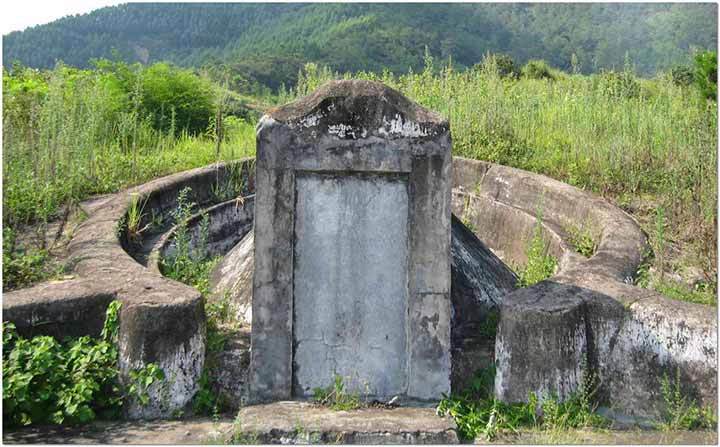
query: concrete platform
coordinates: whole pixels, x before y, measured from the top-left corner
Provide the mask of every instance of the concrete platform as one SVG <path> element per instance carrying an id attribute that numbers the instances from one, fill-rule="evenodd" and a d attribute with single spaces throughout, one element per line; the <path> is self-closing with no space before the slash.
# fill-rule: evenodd
<path id="1" fill-rule="evenodd" d="M 240 410 L 235 426 L 232 441 L 240 443 L 331 443 L 354 444 L 458 444 L 455 422 L 450 418 L 437 416 L 434 408 L 401 407 L 392 409 L 368 408 L 349 411 L 336 411 L 305 402 L 286 401 L 245 407 Z"/>

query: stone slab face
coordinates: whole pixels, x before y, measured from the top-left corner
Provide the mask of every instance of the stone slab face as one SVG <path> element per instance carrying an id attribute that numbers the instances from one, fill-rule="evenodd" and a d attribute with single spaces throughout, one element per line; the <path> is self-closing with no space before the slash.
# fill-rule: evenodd
<path id="1" fill-rule="evenodd" d="M 331 81 L 307 97 L 268 112 L 258 124 L 257 139 L 255 230 L 255 271 L 253 279 L 250 402 L 281 400 L 308 395 L 314 386 L 328 386 L 334 373 L 351 375 L 349 382 L 368 383 L 369 392 L 380 398 L 396 395 L 423 400 L 435 400 L 450 391 L 450 327 L 452 312 L 450 297 L 450 191 L 452 183 L 449 124 L 438 115 L 422 108 L 380 83 L 365 81 Z"/>
<path id="2" fill-rule="evenodd" d="M 350 411 L 338 411 L 304 402 L 285 401 L 268 404 L 243 407 L 239 412 L 235 431 L 242 434 L 241 439 L 235 438 L 235 443 L 242 441 L 260 444 L 390 444 L 459 444 L 456 425 L 452 417 L 438 417 L 433 407 L 403 407 L 390 409 L 366 408 Z"/>
<path id="3" fill-rule="evenodd" d="M 346 383 L 357 392 L 368 392 L 373 395 L 387 395 L 403 393 L 407 383 L 406 311 L 407 307 L 407 225 L 408 195 L 406 178 L 382 175 L 352 175 L 342 176 L 310 173 L 296 176 L 294 288 L 294 370 L 296 395 L 312 395 L 313 388 L 326 386 L 333 381 L 333 374 L 351 378 Z"/>

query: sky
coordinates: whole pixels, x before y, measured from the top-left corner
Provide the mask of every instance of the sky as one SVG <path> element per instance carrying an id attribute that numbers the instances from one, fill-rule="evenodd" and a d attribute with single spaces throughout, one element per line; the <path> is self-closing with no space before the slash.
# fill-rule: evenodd
<path id="1" fill-rule="evenodd" d="M 48 23 L 68 15 L 83 14 L 102 7 L 120 4 L 124 1 L 109 0 L 16 0 L 3 2 L 2 11 L 0 15 L 0 33 L 6 34 L 12 31 L 19 31 L 31 26 Z"/>

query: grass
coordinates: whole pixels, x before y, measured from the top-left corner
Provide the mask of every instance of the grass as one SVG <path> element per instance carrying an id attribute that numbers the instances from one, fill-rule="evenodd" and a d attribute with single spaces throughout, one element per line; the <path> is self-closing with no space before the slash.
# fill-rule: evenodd
<path id="1" fill-rule="evenodd" d="M 660 383 L 661 387 L 661 391 L 665 405 L 664 414 L 664 421 L 658 426 L 662 429 L 667 431 L 680 430 L 717 429 L 717 416 L 711 407 L 702 408 L 696 405 L 695 401 L 687 396 L 682 389 L 679 368 L 674 381 L 668 378 L 667 373 L 664 373 Z"/>
<path id="2" fill-rule="evenodd" d="M 568 241 L 576 252 L 589 259 L 597 250 L 597 243 L 594 239 L 589 229 L 585 228 L 580 228 L 571 224 L 566 227 L 565 230 L 568 236 Z"/>
<path id="3" fill-rule="evenodd" d="M 44 279 L 60 276 L 64 271 L 64 267 L 52 259 L 46 249 L 34 247 L 25 247 L 16 243 L 16 233 L 11 227 L 3 227 L 3 287 L 9 289 L 25 287 Z"/>
<path id="4" fill-rule="evenodd" d="M 153 127 L 153 118 L 140 113 L 138 98 L 142 93 L 139 83 L 127 94 L 117 87 L 118 76 L 99 70 L 78 70 L 60 65 L 53 70 L 43 71 L 24 69 L 11 73 L 3 70 L 3 227 L 17 232 L 29 225 L 40 227 L 59 217 L 62 209 L 96 194 L 112 193 L 157 177 L 209 164 L 216 161 L 234 159 L 254 154 L 254 125 L 230 116 L 225 121 L 224 137 L 220 142 L 213 133 L 190 134 L 172 123 L 168 129 Z M 25 266 L 17 276 L 13 270 L 4 272 L 3 289 L 8 290 L 47 278 L 48 274 L 39 265 L 34 248 L 3 243 L 4 257 L 16 259 Z M 142 203 L 132 209 L 142 215 Z M 139 235 L 141 228 L 132 229 L 134 237 Z"/>
<path id="5" fill-rule="evenodd" d="M 518 287 L 528 287 L 549 278 L 554 274 L 557 267 L 557 259 L 548 252 L 548 245 L 543 237 L 542 214 L 539 210 L 536 224 L 533 230 L 533 234 L 527 245 L 526 252 L 527 263 L 522 268 L 516 269 L 518 274 Z"/>
<path id="6" fill-rule="evenodd" d="M 713 306 L 717 307 L 717 294 L 716 290 L 711 284 L 705 283 L 699 283 L 692 287 L 682 282 L 671 280 L 661 280 L 653 283 L 653 289 L 666 296 L 671 299 L 688 302 Z"/>
<path id="7" fill-rule="evenodd" d="M 313 400 L 320 405 L 326 406 L 335 411 L 346 411 L 361 408 L 363 404 L 358 393 L 352 393 L 347 391 L 344 379 L 341 375 L 335 373 L 332 384 L 325 388 L 318 387 L 313 390 Z"/>
<path id="8" fill-rule="evenodd" d="M 595 413 L 595 405 L 593 399 L 595 391 L 594 381 L 590 378 L 584 380 L 579 392 L 571 396 L 563 402 L 551 397 L 540 400 L 532 393 L 528 398 L 527 403 L 507 404 L 496 399 L 493 395 L 494 368 L 479 371 L 468 390 L 460 394 L 446 397 L 439 403 L 437 411 L 440 416 L 450 415 L 455 419 L 460 437 L 465 440 L 473 440 L 480 438 L 491 441 L 500 435 L 519 434 L 521 430 L 540 430 L 546 433 L 560 433 L 571 429 L 604 427 L 608 424 L 605 419 Z"/>

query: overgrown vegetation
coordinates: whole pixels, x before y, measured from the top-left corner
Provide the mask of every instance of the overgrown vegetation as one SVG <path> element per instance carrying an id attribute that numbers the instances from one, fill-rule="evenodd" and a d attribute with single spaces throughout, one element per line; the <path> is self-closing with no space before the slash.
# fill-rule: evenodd
<path id="1" fill-rule="evenodd" d="M 597 248 L 597 244 L 589 228 L 581 228 L 571 224 L 566 227 L 565 230 L 568 236 L 568 241 L 576 252 L 588 258 L 594 254 Z"/>
<path id="2" fill-rule="evenodd" d="M 171 278 L 192 286 L 198 289 L 204 295 L 209 294 L 209 273 L 220 258 L 209 258 L 207 247 L 209 224 L 209 217 L 206 212 L 202 213 L 198 236 L 193 240 L 189 231 L 188 224 L 197 206 L 191 199 L 192 190 L 187 186 L 178 194 L 176 208 L 172 214 L 173 219 L 176 224 L 173 240 L 174 244 L 174 249 L 170 255 L 163 258 L 161 262 L 163 274 Z"/>
<path id="3" fill-rule="evenodd" d="M 226 298 L 212 302 L 208 300 L 210 292 L 209 285 L 210 273 L 220 258 L 209 257 L 207 245 L 209 226 L 208 214 L 202 213 L 198 237 L 193 240 L 190 233 L 188 223 L 198 205 L 191 200 L 192 190 L 187 187 L 180 191 L 176 200 L 176 207 L 172 214 L 175 223 L 174 244 L 174 251 L 161 261 L 163 274 L 171 278 L 192 286 L 199 290 L 204 297 L 207 320 L 206 360 L 199 382 L 199 389 L 193 399 L 193 411 L 197 414 L 216 415 L 224 408 L 224 402 L 213 390 L 213 380 L 212 371 L 216 366 L 213 362 L 215 355 L 223 350 L 227 337 L 227 331 L 220 327 L 231 319 L 229 303 Z"/>
<path id="4" fill-rule="evenodd" d="M 30 227 L 45 227 L 49 221 L 63 217 L 61 210 L 94 194 L 111 193 L 162 175 L 208 164 L 214 161 L 233 159 L 254 153 L 254 125 L 229 115 L 222 122 L 222 133 L 214 122 L 228 110 L 218 110 L 215 106 L 222 88 L 188 70 L 176 68 L 166 64 L 157 64 L 144 68 L 138 65 L 97 61 L 95 70 L 80 70 L 59 64 L 51 71 L 42 71 L 16 66 L 11 71 L 3 71 L 3 224 L 6 241 L 3 245 L 4 258 L 9 260 L 3 282 L 4 291 L 48 277 L 48 273 L 38 267 L 44 248 L 14 244 L 13 235 Z M 131 237 L 139 236 L 143 228 L 134 228 L 130 220 Z M 142 203 L 130 208 L 138 212 L 135 217 L 142 215 Z"/>
<path id="5" fill-rule="evenodd" d="M 655 253 L 648 286 L 694 302 L 711 302 L 717 290 L 716 214 L 717 178 L 711 167 L 717 164 L 717 116 L 712 95 L 716 58 L 710 53 L 697 53 L 691 82 L 679 82 L 680 72 L 661 74 L 650 80 L 636 77 L 633 63 L 627 59 L 622 69 L 590 75 L 555 73 L 555 82 L 512 75 L 515 64 L 507 55 L 487 55 L 476 69 L 459 70 L 449 64 L 439 68 L 427 53 L 423 71 L 402 75 L 362 72 L 340 75 L 324 67 L 309 63 L 299 74 L 297 86 L 267 101 L 284 102 L 308 93 L 330 78 L 349 77 L 381 80 L 429 108 L 442 112 L 453 124 L 453 150 L 456 155 L 487 160 L 539 172 L 602 195 L 633 214 L 649 234 Z M 95 70 L 80 70 L 60 65 L 46 72 L 19 67 L 3 72 L 4 104 L 4 209 L 5 263 L 4 290 L 25 286 L 57 274 L 43 248 L 13 243 L 29 224 L 39 228 L 61 215 L 60 210 L 92 194 L 110 192 L 171 172 L 254 153 L 253 125 L 231 115 L 218 120 L 218 106 L 230 102 L 222 86 L 208 84 L 192 72 L 167 65 L 146 67 L 97 60 Z M 207 108 L 207 102 L 180 104 L 191 86 L 202 84 L 200 96 L 213 95 L 213 107 Z M 591 253 L 590 240 L 581 235 L 576 247 L 585 254 Z M 683 283 L 673 273 L 685 270 L 701 272 Z M 656 231 L 657 210 L 663 211 L 664 234 Z M 228 70 L 218 68 L 215 76 L 233 80 Z M 208 123 L 205 131 L 192 134 L 202 127 L 191 123 Z M 229 195 L 218 186 L 217 196 Z"/>
<path id="6" fill-rule="evenodd" d="M 313 390 L 313 398 L 315 402 L 321 405 L 327 406 L 333 410 L 338 411 L 345 411 L 357 409 L 362 406 L 359 393 L 355 393 L 347 391 L 344 379 L 341 375 L 335 374 L 333 378 L 333 383 L 325 388 L 318 387 Z"/>
<path id="7" fill-rule="evenodd" d="M 100 340 L 96 340 L 86 336 L 60 343 L 52 336 L 39 336 L 27 339 L 18 335 L 13 324 L 8 322 L 3 324 L 3 420 L 9 425 L 84 423 L 95 419 L 98 414 L 105 416 L 117 415 L 122 404 L 122 395 L 117 379 L 117 339 L 119 302 L 113 302 L 108 308 L 105 322 Z"/>
<path id="8" fill-rule="evenodd" d="M 660 428 L 667 430 L 674 430 L 717 429 L 717 416 L 710 406 L 702 408 L 698 407 L 693 399 L 689 398 L 681 387 L 680 372 L 678 368 L 675 380 L 670 380 L 665 372 L 660 382 L 663 399 L 665 404 L 664 413 L 664 421 L 660 424 Z"/>
<path id="9" fill-rule="evenodd" d="M 527 261 L 525 265 L 517 270 L 518 276 L 518 287 L 528 287 L 551 277 L 555 272 L 557 265 L 557 259 L 548 252 L 548 245 L 543 236 L 542 217 L 542 213 L 538 210 L 537 221 L 533 229 L 533 234 L 527 245 L 526 252 Z"/>
<path id="10" fill-rule="evenodd" d="M 717 284 L 714 278 L 709 277 L 708 272 L 703 272 L 703 278 L 696 278 L 690 283 L 684 281 L 676 274 L 672 276 L 667 274 L 669 243 L 667 234 L 668 226 L 665 209 L 661 206 L 656 208 L 654 213 L 652 230 L 650 237 L 651 252 L 647 254 L 645 261 L 639 266 L 636 277 L 636 284 L 642 287 L 651 288 L 672 299 L 700 304 L 717 306 Z M 676 263 L 675 269 L 682 270 L 687 267 L 682 258 Z"/>
<path id="11" fill-rule="evenodd" d="M 24 287 L 46 278 L 50 278 L 59 274 L 64 270 L 63 266 L 59 265 L 51 260 L 46 249 L 31 246 L 25 247 L 17 243 L 15 231 L 10 227 L 3 227 L 3 289 L 12 289 Z"/>
<path id="12" fill-rule="evenodd" d="M 469 389 L 458 395 L 452 395 L 443 399 L 436 408 L 440 416 L 450 415 L 454 418 L 458 428 L 458 433 L 464 440 L 474 440 L 482 435 L 487 440 L 492 440 L 501 433 L 508 432 L 518 433 L 522 429 L 538 429 L 548 431 L 561 431 L 569 429 L 599 427 L 607 426 L 606 420 L 595 413 L 594 395 L 596 390 L 595 383 L 591 376 L 584 377 L 579 392 L 572 395 L 562 402 L 552 397 L 539 400 L 537 396 L 530 395 L 526 404 L 506 404 L 496 399 L 493 393 L 494 367 L 478 371 Z"/>
<path id="13" fill-rule="evenodd" d="M 118 379 L 118 354 L 117 341 L 119 324 L 118 315 L 121 306 L 119 301 L 112 301 L 108 307 L 103 328 L 99 340 L 86 336 L 61 342 L 50 336 L 38 336 L 28 339 L 18 335 L 13 324 L 8 322 L 3 323 L 3 421 L 10 426 L 38 424 L 63 424 L 86 423 L 97 418 L 117 418 L 125 400 L 129 398 L 136 399 L 143 405 L 149 402 L 147 390 L 155 382 L 164 379 L 163 371 L 156 365 L 151 363 L 140 369 L 131 371 L 129 385 L 123 388 Z"/>

